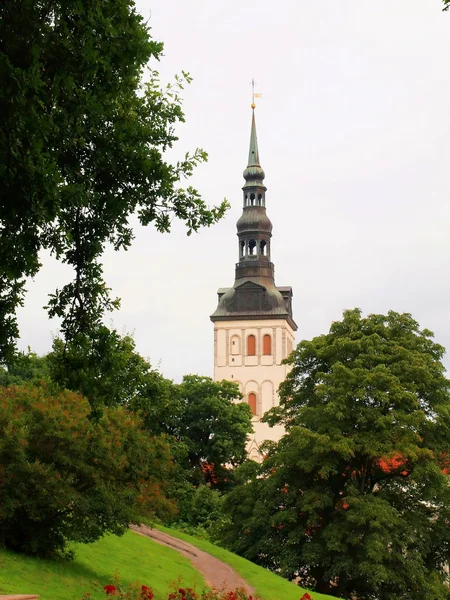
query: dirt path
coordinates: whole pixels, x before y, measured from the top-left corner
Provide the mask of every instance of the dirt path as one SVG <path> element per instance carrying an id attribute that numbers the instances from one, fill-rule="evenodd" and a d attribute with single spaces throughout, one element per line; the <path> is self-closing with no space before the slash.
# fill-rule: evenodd
<path id="1" fill-rule="evenodd" d="M 250 594 L 254 594 L 254 590 L 248 585 L 246 581 L 225 563 L 189 543 L 174 537 L 155 529 L 142 525 L 138 526 L 130 525 L 130 529 L 163 545 L 169 546 L 188 558 L 205 579 L 207 584 L 218 588 L 225 587 L 229 589 L 242 588 L 246 589 Z"/>

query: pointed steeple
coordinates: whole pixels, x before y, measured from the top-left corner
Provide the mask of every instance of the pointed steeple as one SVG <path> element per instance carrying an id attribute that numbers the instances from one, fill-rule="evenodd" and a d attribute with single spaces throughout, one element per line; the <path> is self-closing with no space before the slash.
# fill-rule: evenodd
<path id="1" fill-rule="evenodd" d="M 294 331 L 297 327 L 292 318 L 291 288 L 276 288 L 274 277 L 274 266 L 271 259 L 272 224 L 266 212 L 266 188 L 264 184 L 265 173 L 260 164 L 255 117 L 255 106 L 253 102 L 248 164 L 243 174 L 245 181 L 243 188 L 243 207 L 242 214 L 237 222 L 237 230 L 239 259 L 235 266 L 235 281 L 233 287 L 220 289 L 218 306 L 211 318 L 214 321 L 261 317 L 265 319 L 287 319 Z"/>
<path id="2" fill-rule="evenodd" d="M 248 165 L 251 166 L 255 165 L 260 166 L 259 157 L 257 137 L 256 129 L 255 116 L 255 112 L 253 107 L 252 109 L 252 116 L 251 131 L 249 152 Z"/>
<path id="3" fill-rule="evenodd" d="M 263 181 L 265 177 L 265 173 L 260 164 L 258 145 L 257 138 L 255 116 L 254 104 L 252 104 L 252 117 L 250 141 L 248 163 L 247 167 L 244 171 L 243 176 L 245 178 L 246 182 L 243 189 L 250 187 L 257 186 L 264 187 Z"/>

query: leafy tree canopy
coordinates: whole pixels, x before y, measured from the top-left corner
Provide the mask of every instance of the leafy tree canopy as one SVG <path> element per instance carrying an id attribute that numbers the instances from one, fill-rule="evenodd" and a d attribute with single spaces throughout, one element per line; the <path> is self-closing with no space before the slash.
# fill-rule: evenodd
<path id="1" fill-rule="evenodd" d="M 213 486 L 223 486 L 231 475 L 227 466 L 236 466 L 246 459 L 246 448 L 247 436 L 252 430 L 250 409 L 246 403 L 236 402 L 241 399 L 237 384 L 228 381 L 214 382 L 211 378 L 194 375 L 184 376 L 182 383 L 178 385 L 162 378 L 154 377 L 147 388 L 147 393 L 136 397 L 131 404 L 134 409 L 142 411 L 144 420 L 150 431 L 165 432 L 173 436 L 182 447 L 180 459 L 189 474 L 190 479 L 197 484 L 205 482 Z"/>
<path id="2" fill-rule="evenodd" d="M 78 394 L 67 391 L 55 393 L 45 386 L 0 387 L 0 496 L 0 544 L 12 549 L 43 556 L 66 552 L 68 541 L 92 542 L 108 532 L 120 535 L 126 530 L 129 522 L 140 522 L 142 516 L 165 518 L 175 510 L 164 494 L 172 475 L 172 466 L 169 446 L 163 439 L 150 438 L 137 417 L 122 407 L 106 408 L 99 420 L 88 419 L 90 408 L 88 402 Z"/>
<path id="3" fill-rule="evenodd" d="M 231 549 L 290 578 L 296 576 L 319 591 L 346 598 L 356 597 L 362 600 L 408 600 L 412 598 L 448 599 L 445 568 L 450 559 L 450 491 L 448 483 L 450 440 L 450 406 L 449 383 L 441 360 L 445 350 L 433 341 L 431 331 L 422 330 L 409 314 L 371 315 L 363 319 L 359 310 L 345 311 L 342 321 L 333 323 L 329 333 L 300 343 L 289 359 L 292 369 L 280 389 L 280 406 L 269 412 L 267 422 L 284 424 L 287 432 L 279 443 L 267 446 L 267 456 L 258 472 L 229 494 L 225 504 L 233 522 L 224 533 L 224 540 Z"/>
<path id="4" fill-rule="evenodd" d="M 186 73 L 162 90 L 154 68 L 144 71 L 150 59 L 153 64 L 161 58 L 163 46 L 150 37 L 150 30 L 136 10 L 133 0 L 62 0 L 57 3 L 40 0 L 12 0 L 0 3 L 0 113 L 2 117 L 0 142 L 0 360 L 8 360 L 12 355 L 18 332 L 15 310 L 23 301 L 25 278 L 39 271 L 39 250 L 48 249 L 60 260 L 74 267 L 74 280 L 55 291 L 49 302 L 49 315 L 61 317 L 63 335 L 70 340 L 77 332 L 87 333 L 99 325 L 103 311 L 117 306 L 103 280 L 100 257 L 108 243 L 117 250 L 128 248 L 134 238 L 129 218 L 136 213 L 143 225 L 154 224 L 159 231 L 167 232 L 174 217 L 183 220 L 190 233 L 215 222 L 225 213 L 226 201 L 210 210 L 193 187 L 181 188 L 177 182 L 191 174 L 195 166 L 207 157 L 200 149 L 175 164 L 167 163 L 163 154 L 176 142 L 175 125 L 184 120 L 179 94 L 189 77 Z"/>
<path id="5" fill-rule="evenodd" d="M 88 334 L 78 333 L 68 342 L 58 337 L 54 340 L 52 352 L 46 357 L 51 379 L 62 387 L 80 393 L 89 400 L 94 413 L 100 414 L 104 406 L 115 406 L 130 403 L 135 397 L 146 393 L 151 381 L 162 376 L 151 368 L 151 364 L 137 353 L 134 340 L 130 335 L 121 336 L 116 330 L 111 330 L 101 324 Z M 153 431 L 153 433 L 161 433 L 164 431 Z"/>
<path id="6" fill-rule="evenodd" d="M 179 416 L 179 438 L 187 445 L 189 465 L 195 469 L 202 467 L 207 463 L 212 469 L 211 476 L 220 477 L 219 469 L 224 469 L 227 464 L 234 466 L 243 462 L 246 458 L 246 445 L 248 434 L 252 431 L 251 420 L 251 412 L 247 403 L 235 401 L 241 399 L 237 383 L 227 381 L 215 382 L 211 378 L 192 375 L 184 376 L 179 388 L 181 403 L 181 412 Z M 210 483 L 218 483 L 211 479 Z"/>
<path id="7" fill-rule="evenodd" d="M 22 384 L 31 381 L 49 380 L 49 373 L 47 357 L 37 355 L 29 349 L 27 352 L 18 352 L 9 360 L 7 368 L 0 366 L 0 385 L 5 386 Z"/>
<path id="8" fill-rule="evenodd" d="M 231 478 L 226 465 L 236 465 L 245 460 L 247 435 L 251 432 L 251 413 L 246 403 L 235 402 L 241 399 L 237 384 L 228 381 L 214 382 L 211 378 L 191 375 L 185 376 L 181 384 L 176 384 L 165 378 L 137 353 L 132 336 L 120 336 L 117 331 L 100 326 L 90 335 L 78 333 L 69 343 L 59 338 L 55 340 L 52 352 L 46 358 L 51 379 L 62 387 L 79 392 L 89 400 L 94 415 L 100 417 L 105 406 L 125 405 L 142 416 L 146 427 L 152 435 L 165 435 L 170 439 L 175 460 L 188 474 L 189 480 L 198 483 L 206 482 L 215 486 L 224 484 L 224 478 Z"/>

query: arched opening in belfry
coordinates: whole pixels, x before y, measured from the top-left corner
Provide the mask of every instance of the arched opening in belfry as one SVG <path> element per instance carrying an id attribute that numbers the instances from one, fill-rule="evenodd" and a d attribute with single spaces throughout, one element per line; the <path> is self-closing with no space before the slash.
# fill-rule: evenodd
<path id="1" fill-rule="evenodd" d="M 245 241 L 241 241 L 240 244 L 240 256 L 242 259 L 245 255 Z"/>
<path id="2" fill-rule="evenodd" d="M 263 354 L 269 357 L 272 353 L 271 342 L 271 335 L 267 334 L 263 336 Z"/>
<path id="3" fill-rule="evenodd" d="M 251 206 L 254 206 L 255 204 L 255 195 L 256 194 L 252 193 L 250 195 L 250 202 Z"/>
<path id="4" fill-rule="evenodd" d="M 257 251 L 256 250 L 257 245 L 255 240 L 250 240 L 248 244 L 248 249 L 249 255 L 253 256 L 256 255 Z"/>
<path id="5" fill-rule="evenodd" d="M 262 240 L 260 243 L 260 254 L 264 256 L 268 255 L 267 254 L 267 244 L 265 240 Z"/>
<path id="6" fill-rule="evenodd" d="M 248 205 L 248 196 L 246 193 L 244 196 L 244 207 Z"/>
<path id="7" fill-rule="evenodd" d="M 256 394 L 252 392 L 248 394 L 248 403 L 250 407 L 251 411 L 253 415 L 256 415 L 257 409 L 257 401 Z"/>
<path id="8" fill-rule="evenodd" d="M 263 198 L 262 194 L 259 194 L 258 197 L 258 205 L 261 206 L 263 205 Z"/>
<path id="9" fill-rule="evenodd" d="M 254 335 L 249 335 L 247 339 L 247 355 L 250 356 L 255 356 L 256 354 L 256 339 Z"/>

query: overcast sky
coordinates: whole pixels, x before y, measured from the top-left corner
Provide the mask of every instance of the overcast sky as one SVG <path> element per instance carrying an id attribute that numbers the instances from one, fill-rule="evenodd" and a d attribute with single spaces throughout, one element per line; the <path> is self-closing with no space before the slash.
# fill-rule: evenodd
<path id="1" fill-rule="evenodd" d="M 256 111 L 260 158 L 266 174 L 268 214 L 273 223 L 272 253 L 277 285 L 293 286 L 297 341 L 324 333 L 346 308 L 360 307 L 365 313 L 395 311 L 412 313 L 422 326 L 434 330 L 437 341 L 450 349 L 450 13 L 441 13 L 441 0 L 345 0 L 217 1 L 208 0 L 139 0 L 136 5 L 151 25 L 154 38 L 165 43 L 164 57 L 157 68 L 166 82 L 183 69 L 193 75 L 193 83 L 184 91 L 186 123 L 179 128 L 180 140 L 173 154 L 175 159 L 198 146 L 209 152 L 209 162 L 198 169 L 192 181 L 210 205 L 227 198 L 232 206 L 223 222 L 188 239 L 182 225 L 175 225 L 170 235 L 159 234 L 151 227 L 137 229 L 135 242 L 129 252 L 104 254 L 106 280 L 122 300 L 122 309 L 106 319 L 122 332 L 133 332 L 139 351 L 168 377 L 178 380 L 186 373 L 213 374 L 213 325 L 208 318 L 217 305 L 216 288 L 232 286 L 237 255 L 236 221 L 242 212 L 242 172 L 246 165 L 250 130 L 251 78 L 257 80 L 257 91 L 263 94 Z M 44 268 L 30 285 L 25 307 L 20 310 L 21 347 L 47 353 L 59 325 L 48 320 L 44 309 L 48 293 L 71 279 L 71 272 L 44 256 Z"/>

